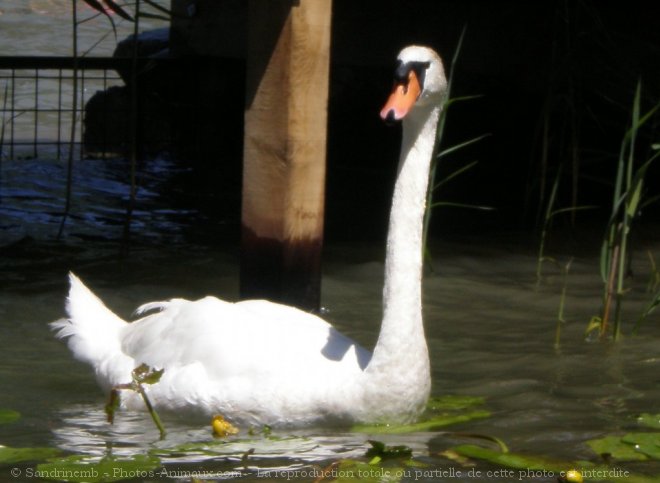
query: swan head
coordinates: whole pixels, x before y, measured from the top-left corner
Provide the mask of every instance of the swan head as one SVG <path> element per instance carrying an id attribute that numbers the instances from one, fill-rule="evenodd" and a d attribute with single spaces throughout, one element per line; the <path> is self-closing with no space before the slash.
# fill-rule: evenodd
<path id="1" fill-rule="evenodd" d="M 393 91 L 380 113 L 382 119 L 389 122 L 400 121 L 416 109 L 426 106 L 438 106 L 445 100 L 447 89 L 447 82 L 442 61 L 437 53 L 429 47 L 413 45 L 403 49 L 397 57 L 397 66 L 395 70 Z"/>

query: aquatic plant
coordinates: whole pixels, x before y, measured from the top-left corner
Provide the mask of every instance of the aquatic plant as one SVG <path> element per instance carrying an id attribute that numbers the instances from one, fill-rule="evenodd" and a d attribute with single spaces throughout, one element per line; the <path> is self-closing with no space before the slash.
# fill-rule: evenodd
<path id="1" fill-rule="evenodd" d="M 76 483 L 102 483 L 127 480 L 142 480 L 155 474 L 154 470 L 162 466 L 160 459 L 154 456 L 138 454 L 128 457 L 118 457 L 108 454 L 101 458 L 93 456 L 76 454 L 57 458 L 51 458 L 45 463 L 38 464 L 32 472 L 32 477 L 44 478 L 53 480 Z"/>
<path id="2" fill-rule="evenodd" d="M 406 424 L 359 424 L 352 426 L 351 431 L 373 434 L 397 434 L 413 432 L 437 430 L 446 426 L 490 417 L 491 413 L 487 410 L 480 408 L 485 402 L 483 397 L 448 395 L 441 397 L 431 398 L 428 402 L 425 412 L 417 422 Z"/>
<path id="3" fill-rule="evenodd" d="M 129 390 L 137 392 L 143 400 L 147 409 L 155 424 L 159 430 L 161 439 L 165 437 L 166 431 L 158 414 L 154 408 L 144 388 L 144 385 L 151 385 L 159 382 L 164 370 L 155 370 L 143 363 L 132 371 L 132 382 L 116 386 L 112 388 L 108 404 L 106 406 L 106 412 L 108 417 L 108 421 L 112 424 L 114 420 L 115 413 L 120 404 L 120 390 Z"/>
<path id="4" fill-rule="evenodd" d="M 433 209 L 442 206 L 447 206 L 483 210 L 492 210 L 491 207 L 444 201 L 434 201 L 435 193 L 440 187 L 471 169 L 477 165 L 477 161 L 471 162 L 457 169 L 440 181 L 436 182 L 438 166 L 441 159 L 459 150 L 476 143 L 489 136 L 491 134 L 484 134 L 445 149 L 441 149 L 449 107 L 455 103 L 479 98 L 479 95 L 466 96 L 451 98 L 451 91 L 456 64 L 459 57 L 466 31 L 466 27 L 464 27 L 459 38 L 456 49 L 452 58 L 448 75 L 446 93 L 447 99 L 441 112 L 436 132 L 436 136 L 431 165 L 428 188 L 426 199 L 426 209 L 424 217 L 423 240 L 423 250 L 426 261 L 433 271 L 432 260 L 427 247 L 428 235 Z"/>
<path id="5" fill-rule="evenodd" d="M 566 321 L 564 314 L 568 282 L 568 275 L 573 259 L 572 257 L 562 268 L 562 288 L 560 298 L 555 335 L 554 347 L 556 351 L 560 348 L 561 340 L 561 334 L 562 328 Z"/>
<path id="6" fill-rule="evenodd" d="M 642 89 L 640 80 L 637 85 L 633 101 L 631 125 L 625 134 L 621 143 L 617 164 L 617 169 L 612 200 L 612 210 L 602 245 L 600 259 L 601 276 L 604 284 L 603 305 L 601 315 L 590 327 L 597 327 L 601 339 L 609 334 L 612 324 L 612 336 L 615 341 L 619 337 L 621 329 L 621 313 L 623 298 L 626 291 L 625 282 L 629 253 L 630 236 L 634 221 L 639 215 L 642 209 L 657 198 L 645 199 L 644 185 L 647 171 L 652 162 L 660 155 L 660 144 L 651 144 L 651 150 L 655 152 L 642 162 L 637 162 L 637 140 L 639 131 L 645 123 L 649 121 L 660 107 L 659 103 L 644 114 L 641 113 L 641 97 Z"/>
<path id="7" fill-rule="evenodd" d="M 22 462 L 43 460 L 57 455 L 61 453 L 58 449 L 45 447 L 38 447 L 18 448 L 5 446 L 0 443 L 0 465 L 16 464 Z M 5 424 L 12 423 L 19 420 L 21 416 L 20 413 L 14 410 L 0 408 L 0 424 Z"/>
<path id="8" fill-rule="evenodd" d="M 561 208 L 554 208 L 557 201 L 557 192 L 559 187 L 563 165 L 560 165 L 557 171 L 546 207 L 540 235 L 536 269 L 536 282 L 537 288 L 540 284 L 542 279 L 542 269 L 544 262 L 550 261 L 559 264 L 554 258 L 546 256 L 545 251 L 547 240 L 552 223 L 557 215 L 569 213 L 573 215 L 578 211 L 598 208 L 594 205 L 572 206 Z"/>

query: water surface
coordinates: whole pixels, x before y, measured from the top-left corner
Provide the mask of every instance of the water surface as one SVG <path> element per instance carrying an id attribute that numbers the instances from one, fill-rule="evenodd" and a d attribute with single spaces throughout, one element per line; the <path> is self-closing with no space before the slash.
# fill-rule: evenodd
<path id="1" fill-rule="evenodd" d="M 169 470 L 193 471 L 257 481 L 268 475 L 295 477 L 301 481 L 312 481 L 312 469 L 349 457 L 362 458 L 372 438 L 412 447 L 415 457 L 430 469 L 464 471 L 451 481 L 493 481 L 466 475 L 468 469 L 439 455 L 444 450 L 467 440 L 448 432 L 424 432 L 384 436 L 355 433 L 340 428 L 276 431 L 273 438 L 243 433 L 212 453 L 200 450 L 172 452 L 183 443 L 212 442 L 209 423 L 165 418 L 169 436 L 163 441 L 145 413 L 120 413 L 114 426 L 108 425 L 103 409 L 105 401 L 89 368 L 73 360 L 64 344 L 54 339 L 46 324 L 62 316 L 68 270 L 74 270 L 122 317 L 129 318 L 134 308 L 143 302 L 177 297 L 195 298 L 210 294 L 233 300 L 237 299 L 237 250 L 233 243 L 210 242 L 196 235 L 200 225 L 219 222 L 202 216 L 194 203 L 174 203 L 162 194 L 162 186 L 176 186 L 177 170 L 165 160 L 155 160 L 144 166 L 146 181 L 138 196 L 130 251 L 120 254 L 128 186 L 122 162 L 94 161 L 77 165 L 73 209 L 62 241 L 55 240 L 61 218 L 61 165 L 54 161 L 4 162 L 0 206 L 2 217 L 0 337 L 0 407 L 21 411 L 21 421 L 0 427 L 0 443 L 10 446 L 50 446 L 70 453 L 103 456 L 111 450 L 117 456 L 156 452 Z M 547 265 L 543 282 L 537 288 L 534 277 L 536 259 L 533 248 L 514 233 L 436 242 L 432 248 L 436 270 L 424 279 L 425 324 L 432 361 L 434 396 L 453 394 L 483 396 L 491 417 L 447 428 L 451 432 L 477 433 L 503 439 L 512 451 L 564 459 L 598 461 L 585 444 L 590 438 L 633 431 L 637 414 L 657 411 L 660 398 L 658 342 L 660 331 L 657 314 L 650 318 L 638 337 L 627 336 L 619 343 L 586 342 L 583 332 L 590 317 L 599 311 L 600 287 L 596 256 L 588 251 L 574 259 L 567 280 L 566 320 L 559 350 L 553 347 L 562 280 L 560 270 Z M 322 296 L 326 315 L 338 328 L 369 348 L 374 345 L 379 327 L 383 242 L 365 243 L 330 244 L 326 247 Z M 633 320 L 647 296 L 643 290 L 649 271 L 644 253 L 640 251 L 633 266 L 635 290 L 627 295 L 624 319 Z M 639 467 L 646 472 L 658 471 L 658 464 Z M 550 477 L 534 477 L 522 481 L 555 481 Z M 430 472 L 418 481 L 439 481 Z M 481 463 L 476 469 L 487 471 L 494 468 Z M 660 247 L 647 243 L 646 247 L 657 253 Z M 569 255 L 559 254 L 557 259 L 567 261 Z M 243 456 L 253 448 L 246 465 Z M 17 465 L 24 471 L 35 466 Z"/>

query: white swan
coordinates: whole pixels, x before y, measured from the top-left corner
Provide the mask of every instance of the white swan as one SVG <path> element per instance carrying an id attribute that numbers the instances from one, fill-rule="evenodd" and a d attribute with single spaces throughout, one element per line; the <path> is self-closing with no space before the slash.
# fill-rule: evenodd
<path id="1" fill-rule="evenodd" d="M 446 81 L 441 60 L 432 49 L 412 45 L 399 53 L 393 92 L 380 114 L 384 120 L 403 120 L 402 152 L 393 198 L 387 243 L 382 326 L 373 355 L 320 318 L 288 306 L 260 300 L 231 303 L 210 296 L 197 301 L 179 299 L 145 304 L 136 311 L 144 317 L 129 324 L 113 313 L 72 273 L 67 306 L 68 318 L 51 324 L 58 338 L 68 338 L 68 344 L 75 357 L 91 365 L 101 386 L 108 392 L 113 386 L 131 381 L 131 371 L 142 363 L 165 370 L 161 380 L 147 389 L 157 409 L 220 414 L 240 425 L 296 425 L 414 420 L 425 406 L 431 387 L 429 360 L 422 319 L 421 288 L 422 260 L 422 225 L 429 170 L 437 123 L 446 91 Z M 144 403 L 131 391 L 122 391 L 123 407 L 142 408 Z"/>

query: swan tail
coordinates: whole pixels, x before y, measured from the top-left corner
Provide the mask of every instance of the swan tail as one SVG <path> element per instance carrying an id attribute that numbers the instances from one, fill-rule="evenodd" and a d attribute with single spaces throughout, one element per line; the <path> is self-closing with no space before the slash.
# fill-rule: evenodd
<path id="1" fill-rule="evenodd" d="M 66 304 L 66 310 L 68 317 L 51 323 L 50 325 L 58 339 L 68 339 L 68 345 L 75 358 L 89 364 L 98 369 L 99 365 L 122 354 L 120 339 L 120 331 L 127 326 L 127 322 L 123 320 L 107 308 L 101 300 L 85 286 L 83 282 L 73 273 L 69 273 L 70 289 Z"/>

